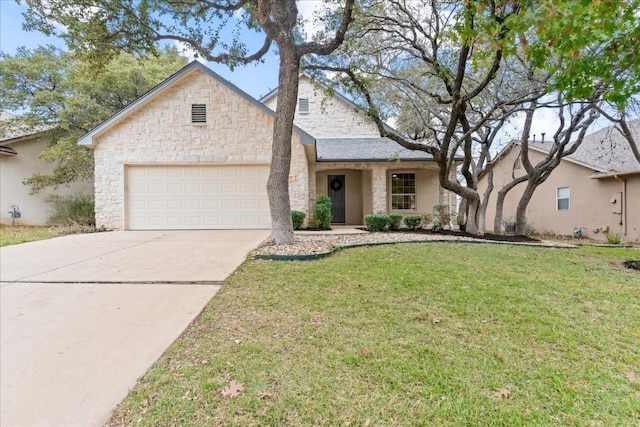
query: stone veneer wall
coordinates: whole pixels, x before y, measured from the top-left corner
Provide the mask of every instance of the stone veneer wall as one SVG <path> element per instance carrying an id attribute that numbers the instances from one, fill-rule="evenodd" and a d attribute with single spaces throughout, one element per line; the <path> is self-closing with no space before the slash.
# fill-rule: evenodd
<path id="1" fill-rule="evenodd" d="M 271 146 L 273 127 L 273 118 L 247 100 L 207 74 L 196 69 L 169 87 L 97 137 L 95 152 L 95 188 L 97 225 L 113 229 L 123 229 L 125 213 L 125 165 L 174 165 L 269 164 L 271 157 Z M 307 159 L 298 135 L 294 133 L 292 141 L 292 157 L 290 189 L 292 209 L 308 211 L 309 188 Z M 207 124 L 191 124 L 191 104 L 207 104 Z"/>
<path id="2" fill-rule="evenodd" d="M 373 122 L 369 121 L 364 114 L 360 113 L 347 103 L 337 98 L 327 95 L 322 87 L 317 87 L 307 76 L 300 76 L 298 98 L 309 98 L 309 113 L 300 113 L 296 106 L 295 124 L 316 138 L 365 137 L 380 137 L 379 133 Z M 277 94 L 265 102 L 268 107 L 275 110 L 277 103 Z"/>

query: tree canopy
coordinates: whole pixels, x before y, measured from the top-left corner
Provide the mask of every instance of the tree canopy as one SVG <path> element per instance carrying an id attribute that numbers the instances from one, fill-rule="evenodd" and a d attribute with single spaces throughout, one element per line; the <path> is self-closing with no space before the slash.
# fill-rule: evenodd
<path id="1" fill-rule="evenodd" d="M 77 181 L 90 180 L 93 176 L 93 157 L 91 151 L 77 145 L 77 139 L 104 120 L 123 108 L 186 64 L 187 60 L 179 55 L 176 49 L 167 49 L 157 56 L 153 55 L 137 58 L 130 54 L 122 53 L 112 58 L 101 71 L 97 71 L 85 61 L 52 45 L 31 50 L 20 47 L 15 55 L 0 54 L 0 65 L 3 71 L 0 77 L 0 109 L 16 112 L 18 117 L 0 123 L 0 135 L 12 132 L 40 132 L 48 142 L 39 158 L 55 164 L 54 172 L 49 175 L 37 173 L 24 182 L 30 186 L 33 193 L 48 187 L 55 187 Z"/>

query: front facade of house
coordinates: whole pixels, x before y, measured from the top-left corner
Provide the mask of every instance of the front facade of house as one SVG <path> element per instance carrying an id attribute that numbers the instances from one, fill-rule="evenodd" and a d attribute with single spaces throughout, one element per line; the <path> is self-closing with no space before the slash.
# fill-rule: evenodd
<path id="1" fill-rule="evenodd" d="M 40 154 L 46 145 L 46 141 L 40 132 L 18 135 L 12 135 L 0 141 L 0 223 L 7 225 L 14 223 L 14 219 L 10 213 L 15 210 L 20 213 L 20 217 L 15 219 L 15 225 L 45 226 L 51 211 L 51 207 L 47 200 L 48 196 L 53 193 L 61 196 L 79 194 L 90 194 L 93 186 L 89 183 L 74 183 L 67 186 L 61 186 L 54 190 L 50 189 L 44 190 L 36 194 L 30 194 L 30 186 L 23 184 L 24 180 L 31 177 L 34 173 L 38 173 L 47 175 L 53 172 L 54 164 L 46 163 L 39 159 Z M 2 112 L 3 116 L 9 114 Z"/>
<path id="2" fill-rule="evenodd" d="M 609 139 L 617 135 L 605 129 L 586 137 L 576 154 L 563 159 L 547 180 L 536 189 L 527 209 L 527 222 L 536 232 L 572 236 L 576 229 L 584 237 L 605 241 L 607 234 L 619 234 L 624 241 L 640 242 L 640 164 L 634 159 L 625 141 L 613 142 Z M 519 161 L 520 149 L 519 144 L 512 144 L 494 160 L 494 187 L 487 210 L 487 229 L 492 230 L 495 213 L 495 205 L 498 190 L 512 180 L 512 175 L 519 176 L 525 173 Z M 516 209 L 527 183 L 522 183 L 510 191 L 505 199 L 503 217 L 515 217 Z M 539 142 L 530 146 L 529 155 L 532 163 L 536 164 L 546 157 L 545 143 Z M 483 174 L 478 185 L 480 194 L 484 194 L 487 184 L 487 176 Z"/>
<path id="3" fill-rule="evenodd" d="M 266 190 L 271 155 L 274 109 L 278 92 L 271 93 L 261 103 L 229 83 L 201 64 L 193 62 L 132 104 L 85 135 L 78 143 L 95 149 L 96 225 L 114 229 L 144 230 L 149 229 L 265 229 L 271 226 Z M 292 209 L 308 212 L 319 195 L 330 195 L 334 206 L 334 223 L 362 224 L 365 214 L 396 211 L 404 213 L 430 212 L 433 205 L 449 201 L 438 185 L 436 165 L 424 154 L 411 152 L 390 141 L 381 139 L 374 128 L 347 100 L 329 98 L 308 79 L 302 78 L 300 88 L 300 104 L 305 111 L 298 110 L 292 140 L 292 159 L 289 186 Z"/>

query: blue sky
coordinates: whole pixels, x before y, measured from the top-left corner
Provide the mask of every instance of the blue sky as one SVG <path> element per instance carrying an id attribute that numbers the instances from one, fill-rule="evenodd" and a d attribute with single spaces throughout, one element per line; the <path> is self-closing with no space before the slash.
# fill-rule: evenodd
<path id="1" fill-rule="evenodd" d="M 27 32 L 22 29 L 23 19 L 22 13 L 26 12 L 27 8 L 23 5 L 19 5 L 12 0 L 0 0 L 0 51 L 11 55 L 15 54 L 16 50 L 19 46 L 25 46 L 30 49 L 34 48 L 40 45 L 52 44 L 64 48 L 64 43 L 56 38 L 47 37 L 38 32 Z M 256 98 L 266 94 L 277 86 L 278 74 L 278 57 L 271 51 L 263 64 L 252 64 L 235 68 L 233 72 L 223 65 L 212 63 L 205 64 L 210 68 L 240 88 Z"/>

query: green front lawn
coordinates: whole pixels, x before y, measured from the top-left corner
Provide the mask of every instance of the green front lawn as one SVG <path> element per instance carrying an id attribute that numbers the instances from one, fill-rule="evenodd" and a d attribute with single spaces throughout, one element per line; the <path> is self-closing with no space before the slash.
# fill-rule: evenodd
<path id="1" fill-rule="evenodd" d="M 54 236 L 50 231 L 48 227 L 26 226 L 22 226 L 0 225 L 0 247 L 33 241 L 47 239 Z"/>
<path id="2" fill-rule="evenodd" d="M 139 382 L 111 419 L 110 425 L 155 426 L 417 426 L 631 426 L 640 424 L 640 272 L 623 269 L 621 261 L 640 258 L 639 250 L 615 248 L 546 249 L 484 244 L 407 244 L 351 249 L 322 260 L 310 262 L 249 261 L 231 278 L 200 316 Z M 232 380 L 243 385 L 237 397 L 222 397 Z"/>

